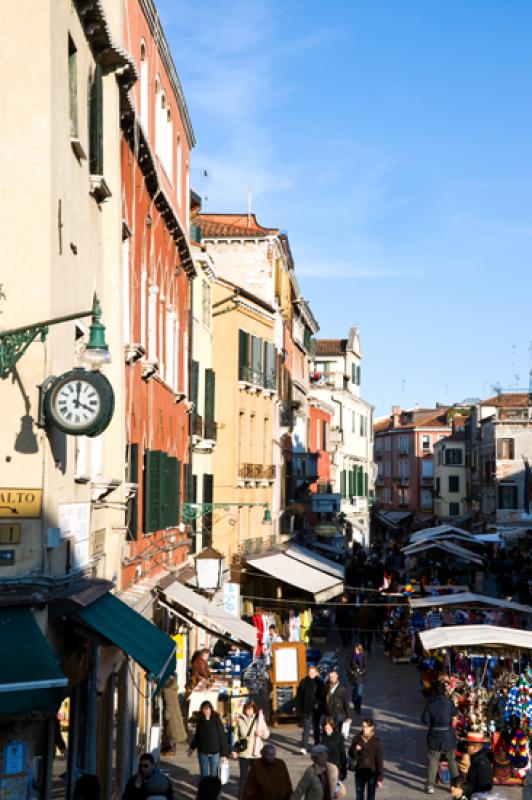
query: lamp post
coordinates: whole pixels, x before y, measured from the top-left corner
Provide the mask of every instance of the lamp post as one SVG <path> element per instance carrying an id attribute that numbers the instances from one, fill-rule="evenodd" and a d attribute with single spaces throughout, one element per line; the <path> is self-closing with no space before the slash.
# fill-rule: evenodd
<path id="1" fill-rule="evenodd" d="M 9 374 L 26 351 L 32 342 L 39 338 L 41 342 L 45 341 L 49 331 L 49 327 L 69 321 L 87 317 L 92 317 L 89 340 L 84 352 L 84 358 L 92 369 L 98 369 L 101 365 L 110 361 L 109 350 L 105 338 L 105 328 L 101 322 L 101 306 L 95 293 L 92 308 L 87 311 L 78 312 L 37 322 L 30 325 L 0 331 L 0 378 L 4 378 Z"/>
<path id="2" fill-rule="evenodd" d="M 212 547 L 207 547 L 194 557 L 196 580 L 198 588 L 205 591 L 216 591 L 221 587 L 224 561 L 224 556 Z"/>

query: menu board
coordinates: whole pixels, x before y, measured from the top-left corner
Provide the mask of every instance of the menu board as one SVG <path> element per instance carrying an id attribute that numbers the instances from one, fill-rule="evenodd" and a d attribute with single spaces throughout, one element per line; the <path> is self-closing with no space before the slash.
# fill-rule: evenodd
<path id="1" fill-rule="evenodd" d="M 274 681 L 276 683 L 298 683 L 298 652 L 296 647 L 287 647 L 276 650 Z"/>

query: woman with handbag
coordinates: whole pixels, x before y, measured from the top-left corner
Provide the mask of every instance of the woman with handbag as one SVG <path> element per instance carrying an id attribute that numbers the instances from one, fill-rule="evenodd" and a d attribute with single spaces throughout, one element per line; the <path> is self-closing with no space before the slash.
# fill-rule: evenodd
<path id="1" fill-rule="evenodd" d="M 348 657 L 346 667 L 349 680 L 352 685 L 352 700 L 356 714 L 360 714 L 362 701 L 363 691 L 364 677 L 367 670 L 365 655 L 363 645 L 359 643 L 354 646 L 353 650 Z"/>
<path id="2" fill-rule="evenodd" d="M 252 760 L 260 758 L 264 742 L 269 738 L 269 731 L 262 710 L 259 710 L 255 702 L 251 700 L 245 703 L 242 714 L 237 717 L 234 732 L 233 758 L 238 758 L 240 774 L 239 783 L 239 797 L 242 798 L 246 780 L 250 770 Z"/>
<path id="3" fill-rule="evenodd" d="M 376 788 L 382 786 L 383 776 L 383 764 L 382 745 L 379 737 L 375 735 L 375 727 L 372 719 L 363 719 L 361 732 L 354 737 L 348 752 L 348 768 L 355 772 L 355 778 L 356 800 L 375 800 Z"/>

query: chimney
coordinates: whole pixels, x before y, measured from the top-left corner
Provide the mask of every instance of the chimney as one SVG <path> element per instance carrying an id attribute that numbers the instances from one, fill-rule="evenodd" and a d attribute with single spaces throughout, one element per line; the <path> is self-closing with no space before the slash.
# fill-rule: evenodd
<path id="1" fill-rule="evenodd" d="M 399 420 L 401 412 L 401 410 L 400 406 L 392 406 L 392 410 L 393 426 L 395 428 L 399 426 Z"/>

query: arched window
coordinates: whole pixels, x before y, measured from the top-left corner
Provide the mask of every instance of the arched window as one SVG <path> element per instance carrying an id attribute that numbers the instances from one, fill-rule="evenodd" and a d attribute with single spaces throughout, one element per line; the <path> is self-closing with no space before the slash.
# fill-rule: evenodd
<path id="1" fill-rule="evenodd" d="M 101 67 L 97 64 L 89 80 L 88 103 L 88 111 L 89 171 L 91 175 L 103 175 L 103 84 Z"/>
<path id="2" fill-rule="evenodd" d="M 156 84 L 158 88 L 156 96 L 156 118 L 155 149 L 159 159 L 169 180 L 173 180 L 172 170 L 173 166 L 172 152 L 173 146 L 173 129 L 171 111 L 168 105 L 165 92 L 160 85 L 159 79 Z"/>
<path id="3" fill-rule="evenodd" d="M 142 41 L 140 51 L 140 112 L 141 122 L 147 135 L 149 132 L 149 67 L 146 46 Z"/>

